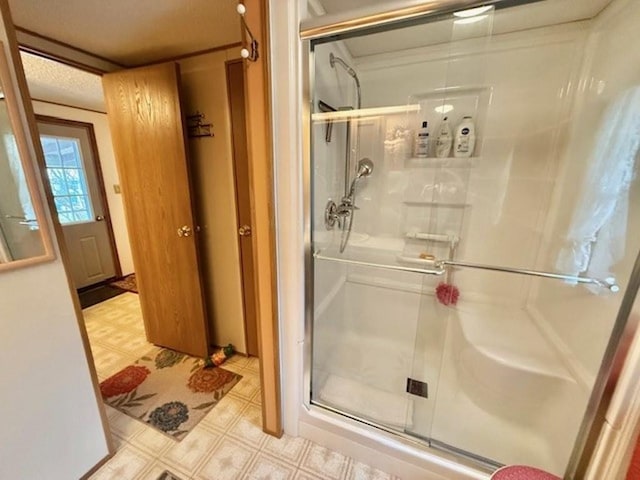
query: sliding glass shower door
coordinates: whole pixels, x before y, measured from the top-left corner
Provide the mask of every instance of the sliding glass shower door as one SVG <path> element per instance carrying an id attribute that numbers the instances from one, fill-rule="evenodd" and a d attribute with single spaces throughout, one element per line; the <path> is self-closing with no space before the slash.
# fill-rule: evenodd
<path id="1" fill-rule="evenodd" d="M 553 0 L 498 9 L 484 7 L 312 41 L 312 212 L 313 292 L 311 403 L 422 443 L 428 447 L 461 455 L 488 469 L 515 463 L 529 464 L 560 475 L 566 470 L 640 244 L 640 183 L 637 179 L 640 133 L 640 76 L 621 52 L 640 25 L 640 6 L 624 0 L 614 0 L 607 9 L 560 16 L 563 1 Z"/>

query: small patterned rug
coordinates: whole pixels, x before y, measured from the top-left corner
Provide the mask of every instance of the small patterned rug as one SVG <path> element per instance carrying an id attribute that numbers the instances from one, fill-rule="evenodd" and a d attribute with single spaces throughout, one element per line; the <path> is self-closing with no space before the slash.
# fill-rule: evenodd
<path id="1" fill-rule="evenodd" d="M 146 423 L 163 433 L 179 441 L 233 388 L 242 377 L 219 367 L 203 369 L 204 360 L 163 348 L 155 348 L 138 360 L 99 384 L 105 403 L 130 416 Z"/>
<path id="2" fill-rule="evenodd" d="M 119 280 L 110 283 L 110 285 L 135 293 L 138 293 L 137 283 L 135 273 L 123 277 Z"/>

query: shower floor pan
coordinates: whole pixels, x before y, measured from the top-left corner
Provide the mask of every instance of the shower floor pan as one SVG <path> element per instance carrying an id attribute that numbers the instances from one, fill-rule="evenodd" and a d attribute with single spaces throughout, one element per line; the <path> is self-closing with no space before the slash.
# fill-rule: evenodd
<path id="1" fill-rule="evenodd" d="M 525 310 L 514 307 L 503 307 L 461 301 L 447 319 L 447 331 L 438 381 L 428 381 L 435 371 L 425 364 L 423 378 L 417 379 L 429 383 L 429 399 L 417 397 L 405 393 L 406 378 L 417 373 L 413 367 L 413 344 L 394 344 L 393 339 L 376 337 L 361 328 L 356 331 L 347 331 L 336 337 L 331 354 L 320 368 L 315 369 L 316 403 L 391 431 L 408 434 L 469 453 L 471 457 L 487 459 L 496 464 L 522 463 L 535 465 L 561 475 L 572 441 L 562 441 L 563 436 L 571 436 L 576 426 L 559 407 L 578 392 L 575 382 L 546 340 L 542 336 Z M 382 319 L 369 318 L 373 323 Z"/>

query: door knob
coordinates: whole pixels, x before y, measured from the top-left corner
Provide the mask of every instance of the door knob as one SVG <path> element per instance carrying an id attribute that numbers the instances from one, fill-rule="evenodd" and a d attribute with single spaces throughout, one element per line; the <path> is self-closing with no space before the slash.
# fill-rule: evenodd
<path id="1" fill-rule="evenodd" d="M 238 232 L 240 236 L 251 236 L 251 227 L 248 225 L 241 225 L 243 226 L 239 227 Z"/>
<path id="2" fill-rule="evenodd" d="M 177 233 L 179 237 L 188 237 L 192 236 L 193 232 L 191 228 L 189 226 L 185 225 L 177 229 Z"/>
<path id="3" fill-rule="evenodd" d="M 101 215 L 97 215 L 95 219 L 97 221 L 104 221 L 105 219 L 105 217 Z"/>

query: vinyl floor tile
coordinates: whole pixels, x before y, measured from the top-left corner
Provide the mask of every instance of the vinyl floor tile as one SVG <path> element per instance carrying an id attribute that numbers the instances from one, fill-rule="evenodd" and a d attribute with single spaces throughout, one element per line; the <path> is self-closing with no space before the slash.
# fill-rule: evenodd
<path id="1" fill-rule="evenodd" d="M 159 433 L 154 429 L 110 407 L 105 405 L 114 445 L 118 452 L 92 476 L 91 480 L 156 480 L 166 470 L 183 480 L 341 480 L 399 480 L 394 477 L 302 438 L 297 438 L 286 435 L 279 439 L 262 433 L 261 423 L 259 359 L 235 355 L 224 364 L 224 368 L 242 375 L 242 379 L 180 443 Z M 85 320 L 99 379 L 104 379 L 130 364 L 153 347 L 146 340 L 137 294 L 127 292 L 84 310 Z"/>

